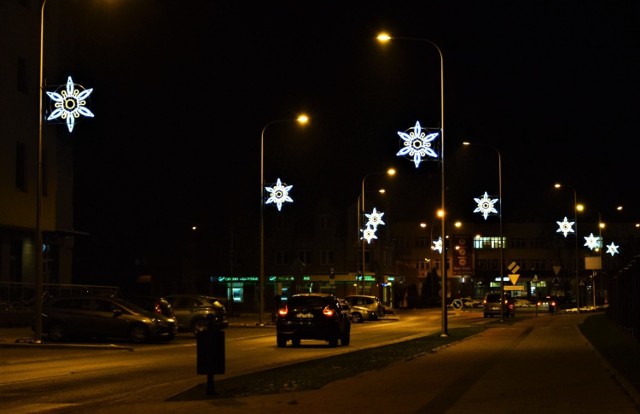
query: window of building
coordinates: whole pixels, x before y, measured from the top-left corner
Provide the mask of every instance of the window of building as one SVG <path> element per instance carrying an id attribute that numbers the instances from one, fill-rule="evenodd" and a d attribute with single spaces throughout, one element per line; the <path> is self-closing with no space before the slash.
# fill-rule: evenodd
<path id="1" fill-rule="evenodd" d="M 284 230 L 286 226 L 285 219 L 283 215 L 278 215 L 276 219 L 276 228 L 279 232 L 280 231 Z"/>
<path id="2" fill-rule="evenodd" d="M 417 260 L 415 264 L 415 268 L 418 270 L 426 270 L 426 266 L 427 262 L 424 260 Z"/>
<path id="3" fill-rule="evenodd" d="M 522 238 L 515 237 L 510 240 L 510 244 L 509 247 L 512 248 L 518 248 L 522 249 L 526 248 L 526 240 L 523 238 Z"/>
<path id="4" fill-rule="evenodd" d="M 329 225 L 331 224 L 329 215 L 325 214 L 321 214 L 319 217 L 319 228 L 322 230 L 329 230 L 331 226 Z"/>
<path id="5" fill-rule="evenodd" d="M 531 262 L 531 270 L 536 271 L 542 271 L 547 269 L 546 262 L 544 259 L 532 259 Z"/>
<path id="6" fill-rule="evenodd" d="M 417 237 L 415 240 L 415 242 L 414 247 L 420 249 L 426 249 L 430 247 L 430 241 L 428 238 L 424 237 Z"/>
<path id="7" fill-rule="evenodd" d="M 501 249 L 500 237 L 477 237 L 473 239 L 474 247 L 476 249 Z M 503 243 L 506 243 L 506 237 L 502 237 Z"/>
<path id="8" fill-rule="evenodd" d="M 15 174 L 15 181 L 16 189 L 23 191 L 27 191 L 26 184 L 26 151 L 25 144 L 21 143 L 17 143 L 16 148 Z"/>
<path id="9" fill-rule="evenodd" d="M 322 250 L 320 253 L 320 258 L 321 264 L 326 265 L 331 265 L 335 263 L 335 254 L 333 250 Z"/>
<path id="10" fill-rule="evenodd" d="M 307 265 L 313 264 L 312 263 L 312 252 L 309 250 L 299 250 L 298 253 L 298 260 Z"/>
<path id="11" fill-rule="evenodd" d="M 276 265 L 285 265 L 289 263 L 288 252 L 286 251 L 276 251 L 275 254 L 275 261 Z"/>

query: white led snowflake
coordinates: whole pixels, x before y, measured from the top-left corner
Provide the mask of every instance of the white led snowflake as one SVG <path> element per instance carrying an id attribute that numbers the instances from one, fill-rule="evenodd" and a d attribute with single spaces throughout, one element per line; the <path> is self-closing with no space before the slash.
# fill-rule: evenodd
<path id="1" fill-rule="evenodd" d="M 376 229 L 370 226 L 367 226 L 363 231 L 363 238 L 370 244 L 372 239 L 377 239 L 376 233 Z"/>
<path id="2" fill-rule="evenodd" d="M 431 142 L 437 138 L 440 132 L 426 134 L 422 129 L 418 120 L 414 127 L 408 129 L 409 133 L 398 131 L 398 135 L 401 137 L 403 147 L 397 152 L 396 156 L 406 156 L 412 158 L 416 168 L 418 168 L 421 161 L 428 156 L 437 158 L 438 154 L 431 148 L 432 146 Z"/>
<path id="3" fill-rule="evenodd" d="M 66 121 L 69 132 L 72 132 L 76 119 L 82 115 L 88 117 L 94 117 L 94 115 L 86 106 L 86 100 L 94 89 L 85 89 L 79 85 L 75 85 L 70 75 L 66 84 L 66 89 L 63 89 L 60 93 L 56 92 L 46 92 L 50 99 L 54 101 L 55 110 L 50 114 L 47 120 L 52 120 L 59 118 Z"/>
<path id="4" fill-rule="evenodd" d="M 613 256 L 619 253 L 618 248 L 620 246 L 615 245 L 613 242 L 609 245 L 607 245 L 607 254 L 611 254 Z"/>
<path id="5" fill-rule="evenodd" d="M 377 212 L 375 207 L 374 207 L 371 214 L 365 214 L 365 215 L 368 219 L 366 225 L 367 227 L 371 226 L 376 230 L 378 225 L 382 225 L 386 224 L 382 221 L 383 212 Z"/>
<path id="6" fill-rule="evenodd" d="M 473 211 L 474 213 L 479 212 L 483 215 L 485 221 L 490 213 L 498 213 L 494 206 L 498 199 L 490 199 L 486 191 L 482 197 L 483 198 L 474 198 L 474 200 L 477 204 L 477 208 Z"/>
<path id="7" fill-rule="evenodd" d="M 440 236 L 439 239 L 432 242 L 433 243 L 432 250 L 437 251 L 440 253 L 442 253 L 442 239 Z"/>
<path id="8" fill-rule="evenodd" d="M 282 184 L 280 178 L 278 178 L 275 186 L 271 187 L 265 187 L 265 189 L 270 195 L 268 199 L 267 199 L 265 204 L 276 203 L 278 210 L 281 211 L 282 204 L 285 202 L 293 202 L 293 199 L 289 196 L 289 192 L 293 186 L 291 185 Z"/>
<path id="9" fill-rule="evenodd" d="M 585 241 L 584 247 L 586 245 L 589 249 L 593 250 L 599 247 L 600 246 L 599 239 L 599 238 L 594 236 L 592 232 L 588 237 L 584 237 Z"/>
<path id="10" fill-rule="evenodd" d="M 568 222 L 567 217 L 564 217 L 564 218 L 563 222 L 557 221 L 558 226 L 559 224 L 559 230 L 558 228 L 557 232 L 562 232 L 566 238 L 569 232 L 573 233 L 574 231 L 572 227 L 574 223 L 575 222 Z"/>

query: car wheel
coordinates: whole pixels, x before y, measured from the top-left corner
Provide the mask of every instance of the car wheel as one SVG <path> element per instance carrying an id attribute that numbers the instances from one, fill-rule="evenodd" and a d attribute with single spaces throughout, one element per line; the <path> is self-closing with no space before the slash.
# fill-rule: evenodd
<path id="1" fill-rule="evenodd" d="M 129 337 L 132 342 L 137 343 L 141 343 L 145 342 L 148 338 L 148 333 L 147 328 L 143 325 L 133 325 L 129 330 Z"/>
<path id="2" fill-rule="evenodd" d="M 351 315 L 352 317 L 353 322 L 358 323 L 362 323 L 364 322 L 364 318 L 363 318 L 362 314 L 358 313 L 354 313 Z"/>
<path id="3" fill-rule="evenodd" d="M 56 342 L 65 340 L 67 335 L 66 336 L 66 331 L 65 326 L 59 323 L 54 323 L 56 324 L 51 325 L 48 331 L 48 333 L 49 339 Z"/>
<path id="4" fill-rule="evenodd" d="M 284 336 L 280 335 L 277 335 L 277 347 L 282 348 L 286 347 L 287 340 Z"/>
<path id="5" fill-rule="evenodd" d="M 300 338 L 293 338 L 292 341 L 292 346 L 297 347 L 299 347 L 301 342 Z"/>

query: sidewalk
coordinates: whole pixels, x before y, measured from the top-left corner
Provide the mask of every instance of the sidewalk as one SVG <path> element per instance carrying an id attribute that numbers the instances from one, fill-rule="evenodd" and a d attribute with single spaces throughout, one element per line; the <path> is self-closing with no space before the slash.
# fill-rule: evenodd
<path id="1" fill-rule="evenodd" d="M 291 392 L 236 398 L 199 397 L 193 400 L 167 401 L 172 395 L 158 395 L 157 400 L 121 403 L 92 408 L 93 414 L 104 414 L 122 411 L 134 414 L 160 409 L 165 414 L 213 410 L 217 413 L 245 413 L 250 410 L 259 413 L 324 413 L 328 412 L 453 413 L 565 413 L 569 412 L 594 413 L 614 412 L 620 414 L 640 412 L 640 396 L 638 387 L 630 383 L 600 355 L 578 328 L 592 313 L 552 315 L 530 316 L 505 325 L 492 319 L 484 332 L 444 348 L 431 351 L 410 360 L 400 361 L 380 370 L 366 372 L 350 378 L 333 382 L 319 390 Z M 250 319 L 233 323 L 255 324 Z M 640 360 L 640 354 L 636 353 L 631 357 Z"/>

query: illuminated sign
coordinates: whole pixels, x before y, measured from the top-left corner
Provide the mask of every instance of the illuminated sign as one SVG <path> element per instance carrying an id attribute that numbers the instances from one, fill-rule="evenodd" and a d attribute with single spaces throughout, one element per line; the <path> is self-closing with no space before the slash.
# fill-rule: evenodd
<path id="1" fill-rule="evenodd" d="M 474 198 L 474 200 L 477 204 L 477 208 L 473 211 L 474 213 L 478 212 L 482 214 L 485 221 L 490 213 L 498 213 L 494 206 L 498 199 L 490 199 L 486 191 L 484 194 L 481 198 Z"/>
<path id="2" fill-rule="evenodd" d="M 85 89 L 80 85 L 74 84 L 70 75 L 67 80 L 66 87 L 59 92 L 46 92 L 47 94 L 54 103 L 54 109 L 47 119 L 49 121 L 59 118 L 66 122 L 69 132 L 73 131 L 75 120 L 81 116 L 94 117 L 94 115 L 86 106 L 86 100 L 94 89 Z"/>
<path id="3" fill-rule="evenodd" d="M 569 232 L 573 233 L 574 231 L 572 227 L 574 224 L 574 222 L 568 222 L 567 217 L 564 217 L 564 218 L 563 222 L 557 221 L 558 226 L 559 224 L 559 229 L 555 232 L 562 232 L 566 238 Z"/>
<path id="4" fill-rule="evenodd" d="M 281 211 L 282 204 L 285 202 L 293 202 L 293 199 L 289 196 L 289 192 L 293 186 L 291 185 L 282 184 L 279 177 L 275 186 L 271 187 L 265 187 L 265 189 L 270 195 L 268 199 L 266 200 L 266 204 L 275 203 L 279 211 Z"/>
<path id="5" fill-rule="evenodd" d="M 399 131 L 397 132 L 401 139 L 402 148 L 397 152 L 396 156 L 404 156 L 410 159 L 414 162 L 416 168 L 418 168 L 421 161 L 427 156 L 435 158 L 438 158 L 438 154 L 432 149 L 432 141 L 438 137 L 439 132 L 429 133 L 425 133 L 418 120 L 414 127 L 408 129 L 409 133 Z"/>

